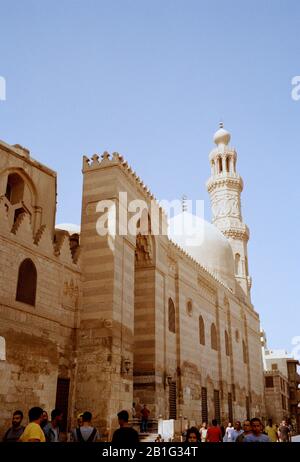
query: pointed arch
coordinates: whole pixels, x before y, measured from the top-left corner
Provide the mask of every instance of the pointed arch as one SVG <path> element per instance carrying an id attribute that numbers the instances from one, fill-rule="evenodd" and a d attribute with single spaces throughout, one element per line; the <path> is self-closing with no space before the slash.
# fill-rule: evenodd
<path id="1" fill-rule="evenodd" d="M 214 323 L 212 323 L 211 328 L 211 348 L 216 351 L 218 351 L 217 331 L 216 327 Z"/>
<path id="2" fill-rule="evenodd" d="M 248 260 L 247 256 L 245 256 L 245 257 L 245 268 L 246 276 L 249 276 Z"/>
<path id="3" fill-rule="evenodd" d="M 227 356 L 230 356 L 230 347 L 229 336 L 227 330 L 225 330 L 225 352 Z"/>
<path id="4" fill-rule="evenodd" d="M 205 344 L 205 326 L 204 321 L 202 316 L 200 314 L 199 319 L 199 338 L 200 344 L 204 346 Z"/>
<path id="5" fill-rule="evenodd" d="M 17 173 L 10 173 L 7 178 L 6 190 L 5 195 L 6 197 L 12 205 L 19 203 L 23 200 L 24 191 L 25 183 L 23 178 Z"/>
<path id="6" fill-rule="evenodd" d="M 215 162 L 213 159 L 211 162 L 211 174 L 214 175 L 216 174 L 215 163 Z"/>
<path id="7" fill-rule="evenodd" d="M 226 172 L 229 173 L 230 171 L 230 160 L 231 160 L 229 156 L 227 156 L 226 159 Z"/>
<path id="8" fill-rule="evenodd" d="M 244 340 L 243 340 L 242 344 L 243 350 L 243 361 L 246 365 L 248 362 L 248 357 L 246 344 Z"/>
<path id="9" fill-rule="evenodd" d="M 193 312 L 193 305 L 192 300 L 188 300 L 187 303 L 186 307 L 187 313 L 190 316 L 192 316 Z"/>
<path id="10" fill-rule="evenodd" d="M 218 163 L 218 173 L 222 173 L 223 169 L 223 167 L 222 158 L 220 157 L 219 156 L 217 161 Z"/>
<path id="11" fill-rule="evenodd" d="M 173 300 L 170 298 L 169 297 L 168 308 L 168 327 L 170 332 L 174 333 L 176 332 L 175 313 L 175 308 Z"/>
<path id="12" fill-rule="evenodd" d="M 0 361 L 5 361 L 6 359 L 6 341 L 4 337 L 0 336 Z"/>
<path id="13" fill-rule="evenodd" d="M 35 306 L 36 297 L 37 279 L 37 271 L 35 265 L 30 258 L 24 260 L 20 265 L 18 273 L 18 278 L 16 296 L 16 300 L 30 305 Z"/>
<path id="14" fill-rule="evenodd" d="M 241 275 L 241 257 L 239 253 L 236 253 L 235 256 L 235 274 L 237 275 Z"/>
<path id="15" fill-rule="evenodd" d="M 24 182 L 28 187 L 30 191 L 32 198 L 31 196 L 32 204 L 29 205 L 35 205 L 36 200 L 37 196 L 37 190 L 35 185 L 30 176 L 26 173 L 24 169 L 20 168 L 12 167 L 10 167 L 1 172 L 0 171 L 0 176 L 6 176 L 7 174 L 7 179 L 9 178 L 8 177 L 14 174 L 18 175 Z M 7 187 L 7 181 L 5 187 L 6 189 Z M 1 191 L 0 194 L 1 196 Z"/>

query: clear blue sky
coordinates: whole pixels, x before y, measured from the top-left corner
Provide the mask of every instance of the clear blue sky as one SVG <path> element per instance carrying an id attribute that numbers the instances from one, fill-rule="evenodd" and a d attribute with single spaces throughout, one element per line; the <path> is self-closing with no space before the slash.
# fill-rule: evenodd
<path id="1" fill-rule="evenodd" d="M 246 184 L 242 199 L 244 219 L 250 228 L 249 265 L 253 280 L 252 298 L 267 334 L 270 347 L 291 349 L 291 338 L 300 334 L 299 294 L 300 228 L 299 155 L 300 101 L 296 102 L 291 99 L 291 78 L 300 74 L 300 2 L 296 0 L 225 1 L 207 0 L 93 0 L 32 1 L 0 0 L 1 27 L 0 32 L 0 73 L 7 81 L 7 100 L 0 103 L 0 139 L 12 144 L 18 143 L 29 148 L 33 156 L 58 172 L 58 207 L 57 222 L 79 222 L 81 203 L 81 169 L 82 155 L 108 150 L 121 152 L 159 199 L 175 199 L 185 193 L 189 199 L 205 199 L 206 217 L 210 219 L 210 207 L 205 185 L 209 172 L 208 154 L 212 146 L 212 136 L 221 118 L 232 134 L 232 143 L 238 150 L 238 169 Z"/>

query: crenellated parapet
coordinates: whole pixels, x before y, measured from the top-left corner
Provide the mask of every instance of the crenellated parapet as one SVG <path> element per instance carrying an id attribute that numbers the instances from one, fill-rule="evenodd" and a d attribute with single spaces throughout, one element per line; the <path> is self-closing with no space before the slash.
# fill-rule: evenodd
<path id="1" fill-rule="evenodd" d="M 163 209 L 155 197 L 147 186 L 143 182 L 139 176 L 135 172 L 124 158 L 123 156 L 116 152 L 114 152 L 111 154 L 106 151 L 100 156 L 97 154 L 95 154 L 90 158 L 83 156 L 82 173 L 86 173 L 105 168 L 117 166 L 122 169 L 122 170 L 143 195 L 148 199 L 146 200 L 154 201 L 159 208 L 164 213 Z"/>

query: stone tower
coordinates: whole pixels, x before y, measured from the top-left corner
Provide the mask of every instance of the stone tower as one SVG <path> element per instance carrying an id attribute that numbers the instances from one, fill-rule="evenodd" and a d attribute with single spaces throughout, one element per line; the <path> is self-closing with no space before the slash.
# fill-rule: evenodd
<path id="1" fill-rule="evenodd" d="M 207 183 L 207 189 L 211 197 L 212 213 L 212 222 L 228 239 L 231 245 L 233 251 L 235 264 L 235 272 L 236 278 L 246 296 L 250 299 L 251 279 L 249 276 L 248 267 L 247 245 L 249 238 L 249 230 L 246 224 L 243 222 L 241 208 L 241 193 L 243 189 L 243 180 L 237 172 L 236 166 L 237 162 L 237 154 L 234 148 L 229 146 L 231 136 L 229 132 L 223 128 L 223 123 L 220 123 L 220 127 L 214 136 L 214 141 L 216 146 L 211 152 L 209 156 L 211 171 L 211 176 Z"/>
<path id="2" fill-rule="evenodd" d="M 75 395 L 76 406 L 75 414 L 85 409 L 93 409 L 93 422 L 103 432 L 108 428 L 112 430 L 118 426 L 117 413 L 123 409 L 131 409 L 133 403 L 147 403 L 153 416 L 159 414 L 156 409 L 158 393 L 153 391 L 160 387 L 162 380 L 157 385 L 155 373 L 158 360 L 155 348 L 157 339 L 161 339 L 161 331 L 155 327 L 163 324 L 163 298 L 155 291 L 160 272 L 155 266 L 155 239 L 149 234 L 138 231 L 143 221 L 137 210 L 144 205 L 147 212 L 154 206 L 154 198 L 147 188 L 118 153 L 109 154 L 105 152 L 100 158 L 96 153 L 91 160 L 84 156 L 83 161 L 83 188 L 81 234 L 82 260 L 82 304 L 77 343 L 77 379 Z M 108 228 L 108 233 L 102 234 L 101 222 L 105 225 L 111 212 L 112 222 L 116 225 Z M 155 219 L 160 220 L 161 208 L 151 222 L 151 226 L 156 227 Z"/>

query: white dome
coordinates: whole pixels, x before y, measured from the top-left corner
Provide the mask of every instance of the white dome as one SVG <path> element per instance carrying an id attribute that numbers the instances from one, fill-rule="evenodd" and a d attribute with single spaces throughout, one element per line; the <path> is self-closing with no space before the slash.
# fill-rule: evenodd
<path id="1" fill-rule="evenodd" d="M 66 231 L 71 235 L 74 234 L 80 234 L 80 225 L 78 225 L 70 223 L 62 223 L 64 224 L 59 224 L 54 227 L 57 229 L 58 229 Z"/>
<path id="2" fill-rule="evenodd" d="M 169 220 L 169 238 L 178 245 L 200 264 L 213 274 L 229 288 L 234 289 L 235 285 L 234 266 L 234 259 L 231 245 L 224 235 L 212 224 L 199 217 L 185 211 Z"/>
<path id="3" fill-rule="evenodd" d="M 218 129 L 214 135 L 214 141 L 217 146 L 222 145 L 228 145 L 230 141 L 231 137 L 230 133 L 226 130 L 223 128 L 223 124 L 221 121 L 220 126 L 220 128 Z"/>

